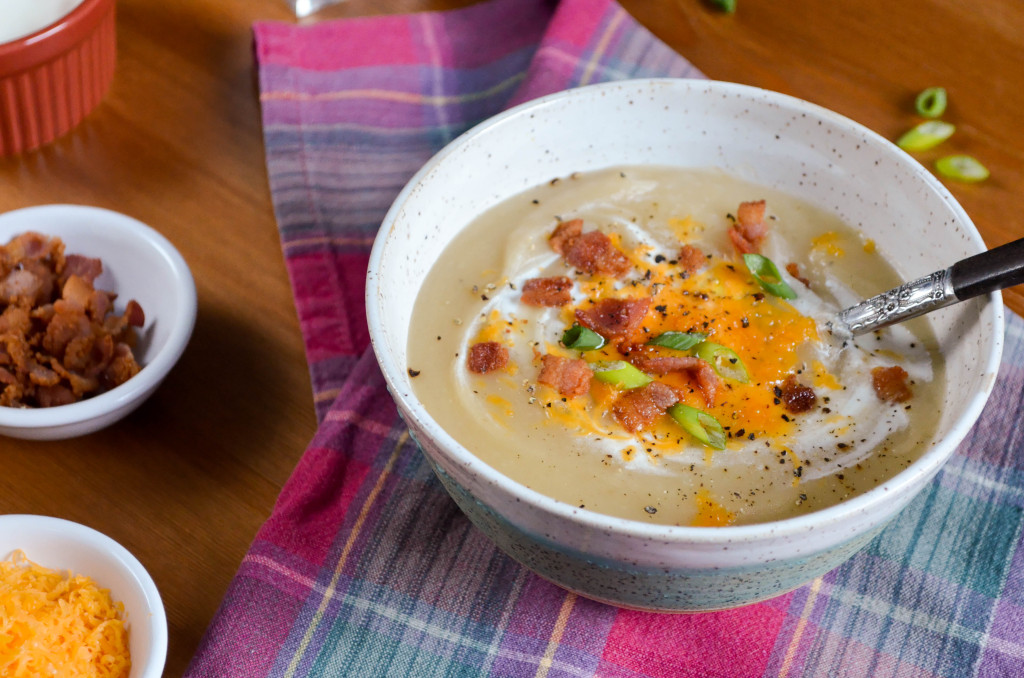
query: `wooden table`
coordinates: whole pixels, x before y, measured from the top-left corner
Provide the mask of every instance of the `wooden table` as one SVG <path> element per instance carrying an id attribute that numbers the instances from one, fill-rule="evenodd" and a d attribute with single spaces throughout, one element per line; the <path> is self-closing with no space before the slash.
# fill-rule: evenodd
<path id="1" fill-rule="evenodd" d="M 119 210 L 153 225 L 175 243 L 192 267 L 199 293 L 199 315 L 193 339 L 182 360 L 153 398 L 128 419 L 102 432 L 76 440 L 49 443 L 2 440 L 0 512 L 49 514 L 81 522 L 103 531 L 129 548 L 152 573 L 163 595 L 171 630 L 167 675 L 182 674 L 251 541 L 314 432 L 315 422 L 303 348 L 267 188 L 250 25 L 257 19 L 292 19 L 282 0 L 120 0 L 118 7 L 119 64 L 113 88 L 103 104 L 75 131 L 40 151 L 0 160 L 0 211 L 51 202 L 85 203 Z M 993 177 L 983 185 L 949 185 L 992 247 L 1024 234 L 1024 220 L 1013 212 L 1022 199 L 1024 160 L 1024 2 L 1001 0 L 967 5 L 955 0 L 858 0 L 854 2 L 740 0 L 736 14 L 721 14 L 699 0 L 622 0 L 627 9 L 711 77 L 771 88 L 822 104 L 893 138 L 916 122 L 912 98 L 924 86 L 945 85 L 951 101 L 946 118 L 960 129 L 943 150 L 972 153 L 989 167 Z M 468 2 L 354 0 L 321 13 L 317 19 L 372 13 L 461 6 Z M 1018 288 L 1005 295 L 1012 309 L 1024 312 L 1024 296 Z"/>

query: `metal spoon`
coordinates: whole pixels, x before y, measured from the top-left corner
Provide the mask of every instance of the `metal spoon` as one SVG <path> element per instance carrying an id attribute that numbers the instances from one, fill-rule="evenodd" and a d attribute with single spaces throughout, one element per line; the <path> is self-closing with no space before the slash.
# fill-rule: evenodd
<path id="1" fill-rule="evenodd" d="M 937 271 L 861 302 L 840 312 L 835 321 L 828 324 L 830 329 L 842 333 L 846 330 L 853 335 L 863 334 L 993 291 L 1024 283 L 1024 237 L 982 253 L 957 262 L 945 270 Z"/>

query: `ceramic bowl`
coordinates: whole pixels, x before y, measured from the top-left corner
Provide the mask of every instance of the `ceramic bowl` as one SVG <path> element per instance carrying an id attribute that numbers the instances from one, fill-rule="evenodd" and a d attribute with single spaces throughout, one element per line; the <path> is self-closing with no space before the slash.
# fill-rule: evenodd
<path id="1" fill-rule="evenodd" d="M 44 205 L 0 214 L 0 243 L 7 243 L 13 236 L 29 231 L 60 237 L 65 243 L 65 251 L 101 259 L 104 270 L 94 283 L 96 288 L 116 292 L 115 312 L 123 311 L 123 304 L 134 298 L 142 307 L 146 318 L 145 325 L 139 330 L 135 356 L 142 369 L 125 383 L 99 395 L 71 404 L 55 407 L 31 409 L 0 407 L 0 435 L 43 440 L 68 438 L 89 433 L 114 423 L 134 410 L 152 394 L 181 356 L 191 335 L 196 315 L 196 290 L 189 268 L 180 254 L 164 236 L 141 222 L 119 213 L 100 208 L 72 205 Z"/>
<path id="2" fill-rule="evenodd" d="M 0 560 L 8 560 L 14 551 L 21 550 L 29 560 L 53 570 L 88 576 L 101 588 L 109 589 L 112 600 L 121 602 L 124 607 L 124 620 L 128 629 L 132 665 L 129 678 L 160 678 L 166 660 L 168 637 L 166 614 L 157 587 L 141 563 L 121 545 L 96 530 L 74 522 L 51 517 L 32 515 L 1 515 L 0 520 Z"/>
<path id="3" fill-rule="evenodd" d="M 409 324 L 418 288 L 438 255 L 460 229 L 486 209 L 523 190 L 572 172 L 639 164 L 722 169 L 742 179 L 777 188 L 836 214 L 875 242 L 907 280 L 921 276 L 984 250 L 984 243 L 959 204 L 925 168 L 879 135 L 835 113 L 785 95 L 730 83 L 655 79 L 602 84 L 548 96 L 503 113 L 461 136 L 425 165 L 399 195 L 377 235 L 368 271 L 367 313 L 374 350 L 398 408 L 445 487 L 473 522 L 510 555 L 543 577 L 587 597 L 625 607 L 667 611 L 692 611 L 728 608 L 772 597 L 797 587 L 834 568 L 860 549 L 903 509 L 947 461 L 979 415 L 995 379 L 1001 354 L 1003 317 L 1000 297 L 993 295 L 934 313 L 929 318 L 944 353 L 948 386 L 936 433 L 919 460 L 875 489 L 831 507 L 794 518 L 762 524 L 708 528 L 651 525 L 594 513 L 545 497 L 496 472 L 450 436 L 430 416 L 411 387 L 406 358 Z"/>
<path id="4" fill-rule="evenodd" d="M 12 40 L 0 40 L 0 156 L 28 151 L 51 141 L 73 128 L 100 103 L 112 83 L 116 61 L 115 0 L 82 0 L 64 16 L 60 14 L 76 4 L 70 0 L 5 0 L 0 36 L 17 35 Z M 39 26 L 28 35 L 18 35 L 15 27 Z M 53 22 L 41 26 L 49 17 Z"/>

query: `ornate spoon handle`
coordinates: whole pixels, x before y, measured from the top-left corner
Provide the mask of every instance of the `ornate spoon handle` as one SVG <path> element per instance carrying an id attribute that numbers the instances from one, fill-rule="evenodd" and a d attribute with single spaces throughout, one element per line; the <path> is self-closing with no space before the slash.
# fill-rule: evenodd
<path id="1" fill-rule="evenodd" d="M 1024 283 L 1024 237 L 988 251 L 957 262 L 947 269 L 935 272 L 868 299 L 840 312 L 837 317 L 839 329 L 844 328 L 854 335 L 867 333 L 985 293 Z"/>

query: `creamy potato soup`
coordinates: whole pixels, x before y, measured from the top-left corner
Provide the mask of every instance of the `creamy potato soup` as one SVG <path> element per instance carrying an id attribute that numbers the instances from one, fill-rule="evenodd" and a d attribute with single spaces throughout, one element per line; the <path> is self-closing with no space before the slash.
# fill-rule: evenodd
<path id="1" fill-rule="evenodd" d="M 556 179 L 497 205 L 463 230 L 433 266 L 418 297 L 410 331 L 408 368 L 416 393 L 439 424 L 482 460 L 520 483 L 568 504 L 623 518 L 677 525 L 713 526 L 777 520 L 829 506 L 878 485 L 917 459 L 934 431 L 942 377 L 933 336 L 922 321 L 851 339 L 831 332 L 826 324 L 842 307 L 900 284 L 873 244 L 832 215 L 786 195 L 718 172 L 652 167 L 623 167 Z"/>

